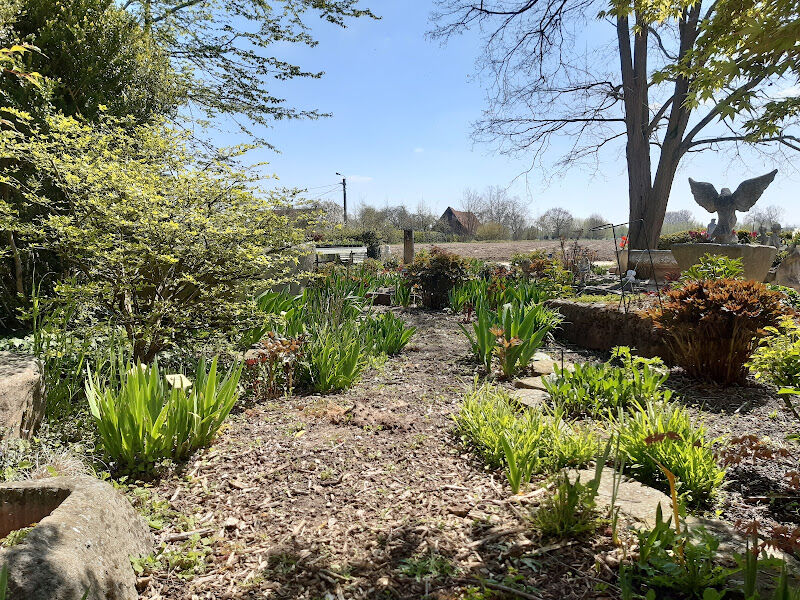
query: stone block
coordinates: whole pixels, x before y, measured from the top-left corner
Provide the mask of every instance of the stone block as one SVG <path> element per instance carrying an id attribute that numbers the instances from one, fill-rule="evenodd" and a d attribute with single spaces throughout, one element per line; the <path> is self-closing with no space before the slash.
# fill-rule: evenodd
<path id="1" fill-rule="evenodd" d="M 34 525 L 23 540 L 15 545 L 0 550 L 0 566 L 8 566 L 8 597 L 17 600 L 79 600 L 88 589 L 88 600 L 137 600 L 136 577 L 130 562 L 131 557 L 145 556 L 152 550 L 153 542 L 149 529 L 127 500 L 108 483 L 86 476 L 77 476 L 18 482 L 0 486 L 0 537 L 18 529 Z"/>
<path id="2" fill-rule="evenodd" d="M 35 434 L 43 419 L 45 410 L 45 392 L 42 371 L 39 363 L 34 357 L 8 352 L 0 352 L 0 437 L 14 436 L 29 439 Z"/>

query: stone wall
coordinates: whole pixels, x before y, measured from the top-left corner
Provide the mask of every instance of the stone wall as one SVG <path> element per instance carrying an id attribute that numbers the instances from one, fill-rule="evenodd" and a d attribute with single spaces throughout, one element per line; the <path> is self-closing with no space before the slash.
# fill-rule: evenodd
<path id="1" fill-rule="evenodd" d="M 672 362 L 663 334 L 654 329 L 651 319 L 633 312 L 626 314 L 615 305 L 592 303 L 582 303 L 565 300 L 551 300 L 547 305 L 558 310 L 564 317 L 564 321 L 555 334 L 558 339 L 591 350 L 607 351 L 616 346 L 629 346 L 637 350 L 637 354 L 647 357 L 661 356 L 668 363 Z"/>

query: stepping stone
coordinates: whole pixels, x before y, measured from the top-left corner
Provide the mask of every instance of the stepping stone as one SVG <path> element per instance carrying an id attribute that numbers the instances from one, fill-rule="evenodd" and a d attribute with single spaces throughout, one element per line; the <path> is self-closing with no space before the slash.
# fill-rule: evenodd
<path id="1" fill-rule="evenodd" d="M 654 527 L 657 508 L 660 504 L 664 519 L 672 514 L 671 499 L 664 493 L 624 476 L 618 487 L 616 498 L 616 506 L 628 517 L 642 524 L 642 526 L 650 528 Z M 606 466 L 602 471 L 600 485 L 598 489 L 597 506 L 601 513 L 607 514 L 611 504 L 614 479 L 614 470 Z M 592 479 L 595 473 L 594 469 L 585 469 L 570 472 L 570 479 L 574 481 L 574 473 L 579 474 L 581 483 L 586 483 Z"/>
<path id="2" fill-rule="evenodd" d="M 512 394 L 512 396 L 516 401 L 525 406 L 531 408 L 540 408 L 546 404 L 550 399 L 550 395 L 543 390 L 522 388 Z"/>
<path id="3" fill-rule="evenodd" d="M 519 389 L 526 389 L 546 391 L 544 384 L 540 375 L 535 377 L 527 377 L 518 379 L 514 381 L 514 386 Z"/>

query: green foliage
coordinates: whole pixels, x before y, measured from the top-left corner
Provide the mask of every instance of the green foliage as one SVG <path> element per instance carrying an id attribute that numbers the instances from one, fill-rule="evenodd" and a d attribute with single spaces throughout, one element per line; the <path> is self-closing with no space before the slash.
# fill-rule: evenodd
<path id="1" fill-rule="evenodd" d="M 234 365 L 223 378 L 218 377 L 216 357 L 207 372 L 205 360 L 198 362 L 194 384 L 182 375 L 168 375 L 155 363 L 150 366 L 128 364 L 125 372 L 121 372 L 122 364 L 118 364 L 107 381 L 102 381 L 98 375 L 90 373 L 86 383 L 86 395 L 106 452 L 121 468 L 131 471 L 147 471 L 160 459 L 182 460 L 197 448 L 209 445 L 229 414 L 238 396 L 237 389 L 242 367 Z"/>
<path id="2" fill-rule="evenodd" d="M 395 300 L 396 304 L 403 307 L 407 307 L 411 304 L 412 290 L 412 286 L 404 279 L 398 279 L 395 286 Z"/>
<path id="3" fill-rule="evenodd" d="M 764 329 L 768 335 L 762 339 L 760 346 L 756 349 L 747 365 L 757 379 L 766 381 L 778 387 L 793 387 L 800 386 L 800 326 L 791 318 L 785 318 L 778 327 L 768 327 Z"/>
<path id="4" fill-rule="evenodd" d="M 558 312 L 545 308 L 543 304 L 533 304 L 527 305 L 506 303 L 494 311 L 484 307 L 479 307 L 476 320 L 472 325 L 472 332 L 462 325 L 461 329 L 469 341 L 473 352 L 489 373 L 496 359 L 500 370 L 505 377 L 510 377 L 527 367 L 537 350 L 541 348 L 548 336 L 562 320 Z"/>
<path id="5" fill-rule="evenodd" d="M 213 545 L 216 539 L 209 537 L 202 537 L 198 534 L 194 534 L 186 541 L 173 548 L 163 543 L 151 554 L 145 557 L 132 559 L 132 567 L 137 576 L 145 576 L 153 573 L 168 572 L 180 580 L 187 581 L 206 572 L 208 565 L 213 561 Z"/>
<path id="6" fill-rule="evenodd" d="M 485 308 L 493 310 L 508 303 L 523 304 L 540 303 L 552 297 L 552 287 L 540 281 L 510 278 L 503 274 L 499 275 L 491 275 L 487 278 L 471 279 L 453 288 L 449 294 L 449 305 L 454 312 L 461 312 L 470 308 L 474 310 Z"/>
<path id="7" fill-rule="evenodd" d="M 360 377 L 367 364 L 365 346 L 368 342 L 362 339 L 359 329 L 354 323 L 348 323 L 338 327 L 322 326 L 304 344 L 304 355 L 301 365 L 301 378 L 314 392 L 326 393 L 344 390 L 353 385 Z"/>
<path id="8" fill-rule="evenodd" d="M 403 559 L 400 563 L 399 570 L 402 574 L 419 582 L 435 579 L 443 579 L 451 577 L 458 572 L 458 568 L 450 559 L 435 552 L 427 554 Z"/>
<path id="9" fill-rule="evenodd" d="M 433 247 L 430 253 L 418 253 L 408 268 L 408 277 L 411 284 L 418 287 L 425 307 L 433 309 L 440 309 L 447 305 L 448 297 L 450 290 L 462 282 L 467 277 L 467 265 L 464 259 L 454 254 L 437 247 Z"/>
<path id="10" fill-rule="evenodd" d="M 542 379 L 554 404 L 570 415 L 589 415 L 598 417 L 628 406 L 634 403 L 645 404 L 652 401 L 668 401 L 673 393 L 663 387 L 669 375 L 660 359 L 647 359 L 630 355 L 629 348 L 621 347 L 614 349 L 612 357 L 607 363 L 597 364 L 586 363 L 574 365 L 574 369 L 563 369 L 556 367 L 554 374 Z"/>
<path id="11" fill-rule="evenodd" d="M 618 440 L 620 452 L 624 458 L 629 472 L 638 480 L 654 486 L 663 491 L 669 491 L 669 486 L 660 464 L 675 475 L 678 480 L 678 490 L 684 501 L 695 506 L 707 503 L 713 499 L 725 476 L 725 470 L 718 467 L 712 446 L 719 440 L 707 440 L 705 428 L 701 425 L 694 425 L 686 409 L 674 403 L 660 402 L 649 402 L 642 404 L 635 402 L 629 411 L 620 410 L 613 422 Z"/>
<path id="12" fill-rule="evenodd" d="M 507 467 L 512 487 L 518 489 L 529 481 L 531 476 L 543 472 L 552 472 L 567 466 L 581 467 L 593 458 L 598 447 L 590 433 L 565 420 L 561 413 L 546 414 L 540 410 L 528 409 L 520 411 L 516 402 L 502 389 L 485 383 L 479 387 L 476 380 L 474 387 L 465 395 L 461 408 L 454 418 L 463 440 L 470 443 L 491 468 Z"/>
<path id="13" fill-rule="evenodd" d="M 322 73 L 306 70 L 275 55 L 273 50 L 294 44 L 314 47 L 318 43 L 312 33 L 312 23 L 323 21 L 333 26 L 344 27 L 350 19 L 373 16 L 369 10 L 361 8 L 357 0 L 321 0 L 309 1 L 279 0 L 265 2 L 258 0 L 232 0 L 221 4 L 213 0 L 193 0 L 189 2 L 177 2 L 173 0 L 132 0 L 125 3 L 127 10 L 172 58 L 172 66 L 185 79 L 189 96 L 205 121 L 225 114 L 232 118 L 244 132 L 251 132 L 252 125 L 265 126 L 273 119 L 318 118 L 326 115 L 315 110 L 298 110 L 286 105 L 274 88 L 274 81 L 298 78 L 320 78 Z M 239 35 L 235 44 L 230 41 L 231 31 Z"/>
<path id="14" fill-rule="evenodd" d="M 390 312 L 386 312 L 377 317 L 372 317 L 368 319 L 366 327 L 366 333 L 369 337 L 374 345 L 374 349 L 381 353 L 391 356 L 398 354 L 408 343 L 416 331 L 416 327 L 406 327 L 404 321 Z"/>
<path id="15" fill-rule="evenodd" d="M 574 481 L 570 481 L 570 476 L 563 471 L 556 476 L 554 494 L 544 500 L 534 514 L 534 525 L 545 538 L 552 538 L 561 539 L 581 536 L 595 530 L 599 522 L 596 506 L 596 500 L 599 483 L 599 476 L 586 483 L 581 483 L 580 478 L 577 474 Z"/>
<path id="16" fill-rule="evenodd" d="M 667 291 L 662 302 L 662 308 L 651 313 L 656 327 L 666 332 L 674 359 L 689 375 L 702 379 L 708 379 L 724 384 L 743 381 L 747 374 L 746 364 L 761 337 L 765 336 L 765 327 L 777 327 L 787 311 L 780 293 L 771 291 L 763 283 L 727 279 L 688 281 L 678 288 Z"/>
<path id="17" fill-rule="evenodd" d="M 716 563 L 719 542 L 702 528 L 676 533 L 669 520 L 663 521 L 660 505 L 657 510 L 656 523 L 654 529 L 637 531 L 639 550 L 638 560 L 621 568 L 620 577 L 623 598 L 656 598 L 677 597 L 701 600 L 720 599 L 726 588 L 727 579 L 738 569 L 726 569 Z M 708 595 L 713 590 L 721 595 Z"/>
<path id="18" fill-rule="evenodd" d="M 286 205 L 287 199 L 275 192 L 255 194 L 253 179 L 220 160 L 198 169 L 189 158 L 181 136 L 160 126 L 147 125 L 125 130 L 120 122 L 108 118 L 98 128 L 66 117 L 49 118 L 47 132 L 35 132 L 23 139 L 0 140 L 0 151 L 36 164 L 41 176 L 60 189 L 64 200 L 56 202 L 31 182 L 18 183 L 18 191 L 31 203 L 48 208 L 31 227 L 14 221 L 0 226 L 17 232 L 30 242 L 37 241 L 56 253 L 75 277 L 58 280 L 56 295 L 65 302 L 81 305 L 94 317 L 125 329 L 136 359 L 148 362 L 164 348 L 188 350 L 207 330 L 240 334 L 254 324 L 255 307 L 248 290 L 285 281 L 302 247 L 302 232 L 294 227 L 291 219 L 275 210 Z M 15 214 L 13 206 L 0 201 L 0 214 Z M 14 174 L 0 170 L 0 182 Z"/>
<path id="19" fill-rule="evenodd" d="M 768 284 L 767 286 L 769 290 L 779 292 L 782 294 L 782 302 L 788 307 L 796 310 L 800 310 L 800 293 L 796 290 L 792 288 L 774 284 Z"/>
<path id="20" fill-rule="evenodd" d="M 104 113 L 120 117 L 129 117 L 138 122 L 144 122 L 156 117 L 174 115 L 178 106 L 186 101 L 181 77 L 172 69 L 168 54 L 136 21 L 131 15 L 109 0 L 75 0 L 68 2 L 57 0 L 22 0 L 11 18 L 11 28 L 7 35 L 38 48 L 29 56 L 29 67 L 46 78 L 50 84 L 47 96 L 54 110 L 68 116 L 79 116 L 94 122 Z M 30 113 L 41 113 L 41 100 L 37 94 L 27 94 L 22 101 Z"/>
<path id="21" fill-rule="evenodd" d="M 681 274 L 681 281 L 692 281 L 726 279 L 743 279 L 743 264 L 741 258 L 732 258 L 722 255 L 716 255 L 708 253 L 700 257 L 700 262 L 687 270 Z"/>

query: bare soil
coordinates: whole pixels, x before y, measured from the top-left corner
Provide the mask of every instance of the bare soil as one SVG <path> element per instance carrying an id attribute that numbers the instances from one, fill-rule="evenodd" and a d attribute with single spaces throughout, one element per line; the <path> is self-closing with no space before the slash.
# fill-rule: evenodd
<path id="1" fill-rule="evenodd" d="M 429 249 L 433 246 L 440 247 L 462 256 L 484 260 L 495 261 L 509 261 L 514 254 L 532 252 L 540 249 L 558 256 L 561 252 L 561 242 L 557 240 L 526 240 L 522 241 L 476 242 L 461 242 L 437 244 L 415 244 L 415 250 Z M 610 261 L 615 260 L 614 244 L 613 240 L 579 240 L 580 247 L 596 253 L 596 261 Z M 393 255 L 402 257 L 403 247 L 402 244 L 391 246 Z M 568 248 L 572 247 L 574 241 L 565 242 Z"/>
<path id="2" fill-rule="evenodd" d="M 178 567 L 163 566 L 140 580 L 144 599 L 250 598 L 474 598 L 617 598 L 614 582 L 617 551 L 605 530 L 585 539 L 556 544 L 538 538 L 529 521 L 544 488 L 512 498 L 503 475 L 488 470 L 456 439 L 451 417 L 477 369 L 457 325 L 460 317 L 414 309 L 397 311 L 418 330 L 409 347 L 380 368 L 369 371 L 358 385 L 341 395 L 295 397 L 239 409 L 215 445 L 155 484 L 155 494 L 169 502 L 169 509 L 190 518 L 171 519 L 156 537 L 178 554 L 199 545 L 186 539 L 186 529 L 199 532 L 210 552 L 205 570 L 189 582 L 178 577 Z M 728 520 L 759 518 L 768 524 L 799 523 L 796 500 L 770 499 L 770 494 L 786 494 L 782 473 L 797 462 L 797 446 L 784 438 L 798 429 L 773 391 L 756 384 L 728 391 L 700 385 L 677 373 L 670 382 L 713 436 L 758 433 L 790 447 L 794 456 L 773 463 L 733 468 L 718 508 Z M 561 346 L 550 353 L 573 361 L 597 358 L 595 354 Z M 425 559 L 436 568 L 419 567 Z"/>

